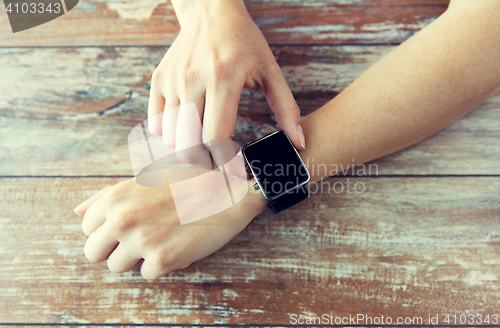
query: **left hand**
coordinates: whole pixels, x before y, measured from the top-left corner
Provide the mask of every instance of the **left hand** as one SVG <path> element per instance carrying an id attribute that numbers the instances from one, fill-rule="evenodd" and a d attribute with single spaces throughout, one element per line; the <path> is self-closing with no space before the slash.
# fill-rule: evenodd
<path id="1" fill-rule="evenodd" d="M 107 260 L 108 268 L 115 273 L 130 271 L 141 259 L 145 259 L 141 268 L 141 273 L 145 279 L 156 279 L 174 270 L 186 267 L 192 263 L 215 252 L 246 227 L 249 222 L 266 207 L 267 203 L 261 193 L 249 193 L 238 203 L 224 211 L 202 220 L 181 225 L 177 215 L 170 189 L 139 186 L 133 178 L 113 186 L 105 188 L 92 197 L 75 208 L 74 213 L 83 218 L 82 227 L 83 231 L 88 237 L 84 250 L 86 256 L 92 263 Z"/>

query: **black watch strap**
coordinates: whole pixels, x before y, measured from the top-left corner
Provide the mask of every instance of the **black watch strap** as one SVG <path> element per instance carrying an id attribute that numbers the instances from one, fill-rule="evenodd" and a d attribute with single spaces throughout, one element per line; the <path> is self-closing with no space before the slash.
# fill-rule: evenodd
<path id="1" fill-rule="evenodd" d="M 270 201 L 269 205 L 273 212 L 277 213 L 294 205 L 300 202 L 308 197 L 309 193 L 305 185 L 293 190 L 287 193 L 272 201 Z"/>

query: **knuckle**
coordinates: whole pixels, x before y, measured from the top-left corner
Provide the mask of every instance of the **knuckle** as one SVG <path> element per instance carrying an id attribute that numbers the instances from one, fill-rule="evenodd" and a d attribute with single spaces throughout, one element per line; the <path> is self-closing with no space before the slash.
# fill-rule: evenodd
<path id="1" fill-rule="evenodd" d="M 220 60 L 221 59 L 213 61 L 213 62 L 211 66 L 211 71 L 213 78 L 215 82 L 221 82 L 229 78 L 229 76 L 233 71 L 234 65 L 235 65 L 232 59 L 228 59 Z"/>
<path id="2" fill-rule="evenodd" d="M 174 138 L 168 137 L 167 139 L 164 135 L 163 142 L 166 147 L 171 149 L 175 149 L 175 142 Z"/>
<path id="3" fill-rule="evenodd" d="M 203 134 L 205 139 L 209 144 L 212 142 L 225 139 L 224 137 L 225 137 L 220 128 L 216 127 L 204 127 L 203 130 Z"/>
<path id="4" fill-rule="evenodd" d="M 270 65 L 270 69 L 273 74 L 279 76 L 284 76 L 282 69 L 276 61 L 272 61 L 272 64 Z"/>
<path id="5" fill-rule="evenodd" d="M 171 68 L 158 66 L 153 72 L 152 74 L 151 81 L 152 86 L 154 86 L 160 89 L 162 89 L 163 86 L 166 82 L 166 80 L 173 76 L 173 72 Z"/>
<path id="6" fill-rule="evenodd" d="M 125 184 L 122 182 L 123 183 L 119 183 L 111 188 L 107 193 L 105 197 L 106 204 L 108 209 L 110 209 L 122 202 L 127 192 L 127 188 Z"/>
<path id="7" fill-rule="evenodd" d="M 109 223 L 112 231 L 119 235 L 120 235 L 136 226 L 136 216 L 127 211 L 123 210 L 114 210 L 109 216 Z"/>
<path id="8" fill-rule="evenodd" d="M 209 143 L 210 142 L 213 140 L 217 140 L 217 134 L 214 130 L 213 128 L 210 128 L 206 126 L 204 127 L 203 128 L 203 137 L 205 140 L 205 141 Z"/>
<path id="9" fill-rule="evenodd" d="M 156 255 L 156 261 L 157 266 L 160 271 L 165 272 L 170 269 L 174 267 L 178 259 L 178 257 L 175 251 L 173 251 L 173 248 L 164 248 L 166 249 L 159 250 Z"/>
<path id="10" fill-rule="evenodd" d="M 181 85 L 186 86 L 192 86 L 196 81 L 196 73 L 194 69 L 188 65 L 186 65 L 182 72 L 180 76 L 180 79 Z"/>
<path id="11" fill-rule="evenodd" d="M 118 203 L 121 197 L 121 191 L 117 184 L 116 186 L 115 186 L 109 190 L 105 197 L 106 197 L 105 200 L 108 207 L 108 208 L 113 206 Z"/>
<path id="12" fill-rule="evenodd" d="M 157 85 L 161 84 L 161 80 L 163 76 L 162 68 L 161 70 L 160 67 L 158 67 L 153 71 L 151 81 L 152 81 L 152 85 Z"/>
<path id="13" fill-rule="evenodd" d="M 262 66 L 258 71 L 260 76 L 262 80 L 271 81 L 281 77 L 279 76 L 283 74 L 282 73 L 281 69 L 279 66 L 276 62 Z"/>
<path id="14" fill-rule="evenodd" d="M 283 108 L 282 106 L 278 106 L 273 109 L 273 111 L 275 115 L 275 117 L 278 122 L 283 118 L 289 116 L 298 118 L 300 115 L 300 110 L 293 96 L 291 94 L 284 100 L 283 104 Z"/>
<path id="15" fill-rule="evenodd" d="M 286 107 L 287 105 L 286 110 L 292 114 L 296 115 L 300 115 L 300 110 L 293 96 L 293 95 L 290 94 L 290 96 L 287 100 Z"/>
<path id="16" fill-rule="evenodd" d="M 267 67 L 266 73 L 268 78 L 284 78 L 284 76 L 283 72 L 281 68 L 277 62 L 273 60 Z"/>

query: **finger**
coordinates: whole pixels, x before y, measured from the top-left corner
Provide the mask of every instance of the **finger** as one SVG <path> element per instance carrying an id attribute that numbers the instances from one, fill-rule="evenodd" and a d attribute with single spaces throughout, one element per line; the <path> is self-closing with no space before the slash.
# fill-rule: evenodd
<path id="1" fill-rule="evenodd" d="M 285 132 L 297 149 L 305 149 L 305 139 L 303 131 L 300 125 L 300 110 L 288 86 L 281 70 L 277 64 L 263 73 L 263 83 L 265 92 L 265 96 L 275 116 L 277 122 L 280 129 Z"/>
<path id="2" fill-rule="evenodd" d="M 209 147 L 210 152 L 213 159 L 219 169 L 224 168 L 226 174 L 230 175 L 237 179 L 242 180 L 247 180 L 247 174 L 245 168 L 245 163 L 243 157 L 237 155 L 241 149 L 238 143 L 230 139 L 228 140 L 214 140 L 210 142 Z"/>
<path id="3" fill-rule="evenodd" d="M 102 225 L 89 236 L 85 245 L 84 250 L 85 255 L 89 261 L 94 262 L 99 262 L 107 259 L 108 257 L 118 244 L 118 242 L 111 232 L 109 225 Z"/>
<path id="4" fill-rule="evenodd" d="M 165 106 L 165 99 L 155 84 L 152 83 L 150 90 L 150 95 L 148 105 L 148 129 L 153 135 L 160 136 L 162 135 L 162 117 Z"/>
<path id="5" fill-rule="evenodd" d="M 87 210 L 82 221 L 82 230 L 85 235 L 89 236 L 104 223 L 106 219 L 105 214 L 105 202 L 102 197 L 92 204 Z"/>
<path id="6" fill-rule="evenodd" d="M 108 267 L 111 271 L 115 273 L 119 273 L 126 272 L 132 269 L 142 258 L 140 255 L 138 255 L 135 249 L 131 249 L 123 243 L 120 243 L 108 257 L 107 262 Z"/>
<path id="7" fill-rule="evenodd" d="M 220 167 L 229 162 L 236 154 L 238 150 L 231 138 L 235 128 L 239 101 L 245 80 L 236 78 L 229 83 L 208 88 L 206 95 L 206 103 L 203 121 L 203 133 L 213 159 L 217 166 Z M 238 172 L 228 172 L 229 174 L 238 175 Z"/>
<path id="8" fill-rule="evenodd" d="M 196 103 L 192 102 L 193 103 L 184 104 L 181 99 L 181 105 L 179 111 L 177 122 L 175 147 L 178 160 L 182 162 L 191 164 L 210 170 L 212 169 L 212 164 L 209 152 L 203 144 L 202 133 L 202 126 L 201 121 L 202 109 L 198 108 Z M 200 103 L 201 99 L 197 102 Z"/>
<path id="9" fill-rule="evenodd" d="M 107 191 L 112 187 L 110 186 L 106 186 L 106 187 L 102 189 L 94 195 L 88 199 L 83 202 L 79 205 L 73 209 L 74 213 L 80 217 L 83 217 L 90 206 L 98 200 L 107 193 Z"/>
<path id="10" fill-rule="evenodd" d="M 176 128 L 178 117 L 179 107 L 180 103 L 178 98 L 176 94 L 171 90 L 165 90 L 165 94 L 169 94 L 166 96 L 164 112 L 163 111 L 162 130 L 163 142 L 167 148 L 175 149 L 175 142 Z"/>

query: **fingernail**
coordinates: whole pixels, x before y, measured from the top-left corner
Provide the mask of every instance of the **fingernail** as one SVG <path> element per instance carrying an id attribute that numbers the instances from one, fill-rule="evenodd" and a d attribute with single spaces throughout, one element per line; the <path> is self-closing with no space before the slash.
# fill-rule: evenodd
<path id="1" fill-rule="evenodd" d="M 234 175 L 232 175 L 233 178 L 244 181 L 244 180 L 248 180 L 247 179 L 246 175 L 245 177 Z"/>
<path id="2" fill-rule="evenodd" d="M 302 148 L 305 149 L 305 137 L 301 126 L 300 123 L 297 127 L 298 134 L 299 138 L 299 143 Z"/>

